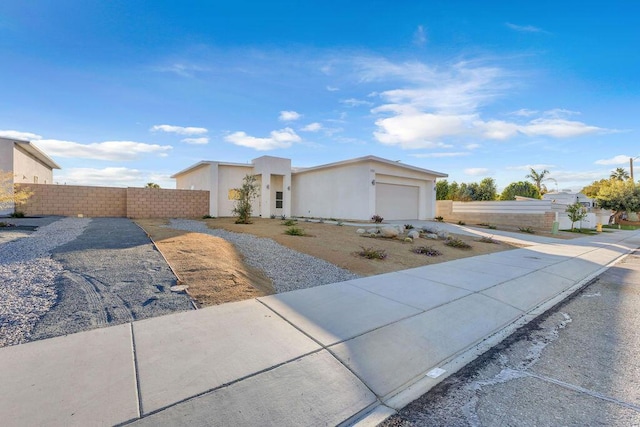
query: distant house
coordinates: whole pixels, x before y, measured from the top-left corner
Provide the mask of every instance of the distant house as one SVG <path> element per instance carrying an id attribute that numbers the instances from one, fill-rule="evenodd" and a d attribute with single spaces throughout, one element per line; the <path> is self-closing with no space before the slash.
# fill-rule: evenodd
<path id="1" fill-rule="evenodd" d="M 595 201 L 582 193 L 574 193 L 569 190 L 563 190 L 559 192 L 550 192 L 543 195 L 542 198 L 544 200 L 549 200 L 556 204 L 563 205 L 571 205 L 578 202 L 587 208 L 595 207 Z"/>
<path id="2" fill-rule="evenodd" d="M 7 184 L 11 186 L 11 192 L 15 183 L 51 184 L 53 181 L 53 169 L 60 169 L 60 166 L 48 156 L 29 141 L 14 139 L 0 137 L 0 171 L 12 173 L 12 181 Z M 0 206 L 0 214 L 5 214 L 11 212 L 13 207 L 4 210 Z"/>
<path id="3" fill-rule="evenodd" d="M 448 175 L 373 156 L 368 156 L 306 168 L 292 168 L 290 159 L 268 156 L 262 156 L 247 164 L 212 161 L 201 161 L 173 175 L 177 189 L 210 190 L 210 216 L 231 216 L 236 194 L 234 190 L 242 185 L 242 180 L 247 174 L 256 175 L 261 193 L 254 205 L 254 216 L 268 217 L 275 215 L 368 220 L 375 214 L 391 220 L 430 219 L 435 216 L 435 181 Z"/>

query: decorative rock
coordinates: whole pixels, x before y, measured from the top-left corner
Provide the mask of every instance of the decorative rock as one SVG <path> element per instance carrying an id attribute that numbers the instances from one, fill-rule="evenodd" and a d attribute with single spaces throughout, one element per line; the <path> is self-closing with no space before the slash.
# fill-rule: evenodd
<path id="1" fill-rule="evenodd" d="M 190 286 L 186 285 L 174 285 L 176 286 L 171 286 L 170 289 L 173 292 L 185 292 L 188 288 Z"/>
<path id="2" fill-rule="evenodd" d="M 412 243 L 413 241 L 414 240 L 410 237 L 406 237 L 404 240 L 405 242 Z"/>
<path id="3" fill-rule="evenodd" d="M 366 230 L 366 233 L 370 234 L 374 234 L 378 233 L 379 229 L 377 228 L 370 228 Z"/>
<path id="4" fill-rule="evenodd" d="M 425 233 L 425 238 L 433 239 L 436 240 L 438 239 L 438 235 L 433 233 L 427 233 L 426 235 Z"/>
<path id="5" fill-rule="evenodd" d="M 356 230 L 356 233 L 359 234 L 365 234 L 366 230 L 365 232 L 365 229 L 360 228 Z"/>
<path id="6" fill-rule="evenodd" d="M 418 231 L 414 230 L 410 230 L 407 235 L 408 235 L 409 238 L 414 239 L 419 238 L 420 234 Z"/>
<path id="7" fill-rule="evenodd" d="M 370 233 L 369 236 L 371 238 L 377 238 L 378 236 L 378 234 L 376 233 Z"/>
<path id="8" fill-rule="evenodd" d="M 380 230 L 380 234 L 384 237 L 389 238 L 394 238 L 398 236 L 400 234 L 396 228 L 390 227 L 385 227 Z"/>

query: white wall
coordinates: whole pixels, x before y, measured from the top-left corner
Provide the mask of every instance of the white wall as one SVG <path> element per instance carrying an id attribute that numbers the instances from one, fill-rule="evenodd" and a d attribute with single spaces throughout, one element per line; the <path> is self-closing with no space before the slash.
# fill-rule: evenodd
<path id="1" fill-rule="evenodd" d="M 47 166 L 24 150 L 18 145 L 14 144 L 13 160 L 14 182 L 17 183 L 27 183 L 52 184 L 53 178 L 53 170 Z"/>
<path id="2" fill-rule="evenodd" d="M 369 219 L 375 209 L 375 187 L 371 183 L 374 176 L 370 171 L 369 163 L 357 163 L 303 172 L 299 172 L 292 175 L 291 193 L 292 203 L 292 215 L 297 216 L 350 219 Z"/>
<path id="3" fill-rule="evenodd" d="M 249 165 L 245 166 L 227 165 L 222 164 L 218 166 L 218 181 L 217 198 L 218 210 L 215 216 L 226 217 L 233 216 L 233 209 L 235 205 L 235 200 L 229 198 L 229 190 L 241 187 L 243 180 L 246 175 L 254 173 L 253 166 Z M 260 209 L 260 196 L 252 203 L 253 212 L 253 216 L 258 216 L 261 214 Z M 258 185 L 261 185 L 261 180 L 258 178 Z"/>
<path id="4" fill-rule="evenodd" d="M 218 216 L 217 195 L 217 180 L 215 179 L 218 167 L 217 163 L 206 163 L 186 173 L 176 176 L 176 189 L 197 190 L 206 190 L 210 191 L 209 215 L 214 216 Z"/>
<path id="5" fill-rule="evenodd" d="M 9 192 L 13 192 L 13 142 L 6 142 L 0 138 L 0 172 L 6 172 L 10 173 L 10 180 L 6 183 L 7 187 L 1 190 Z M 13 212 L 13 203 L 8 203 L 4 204 L 0 203 L 0 215 L 7 215 Z"/>

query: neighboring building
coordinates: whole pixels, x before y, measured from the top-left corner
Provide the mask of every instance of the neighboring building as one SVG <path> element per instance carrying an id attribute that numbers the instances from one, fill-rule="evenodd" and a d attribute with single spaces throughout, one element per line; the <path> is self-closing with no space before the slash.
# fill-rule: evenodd
<path id="1" fill-rule="evenodd" d="M 257 176 L 261 194 L 254 203 L 254 216 L 298 216 L 366 220 L 376 214 L 388 219 L 432 219 L 435 215 L 435 182 L 437 178 L 445 178 L 446 174 L 416 167 L 373 156 L 369 156 L 307 168 L 292 168 L 290 159 L 267 156 L 262 156 L 247 164 L 212 161 L 201 161 L 173 175 L 177 189 L 210 190 L 210 216 L 232 216 L 235 199 L 234 189 L 242 186 L 242 179 L 248 174 Z"/>
<path id="2" fill-rule="evenodd" d="M 543 195 L 542 198 L 544 200 L 550 200 L 554 203 L 561 205 L 571 205 L 578 202 L 587 208 L 591 208 L 595 207 L 595 201 L 582 193 L 574 193 L 569 190 L 563 190 L 559 192 L 550 192 Z"/>
<path id="3" fill-rule="evenodd" d="M 52 184 L 53 180 L 53 169 L 60 169 L 60 166 L 56 163 L 48 156 L 29 141 L 14 139 L 0 137 L 0 171 L 12 173 L 12 182 L 8 183 L 13 191 L 13 184 L 18 183 Z M 0 214 L 5 214 L 11 212 L 14 207 L 3 209 L 0 205 Z"/>

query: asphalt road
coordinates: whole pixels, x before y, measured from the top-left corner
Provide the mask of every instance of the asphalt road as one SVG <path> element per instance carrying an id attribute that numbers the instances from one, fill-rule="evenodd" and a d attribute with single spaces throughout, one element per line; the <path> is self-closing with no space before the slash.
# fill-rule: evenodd
<path id="1" fill-rule="evenodd" d="M 573 296 L 517 332 L 501 344 L 406 407 L 397 414 L 383 423 L 383 427 L 404 426 L 640 426 L 640 282 L 640 251 L 636 251 Z"/>
<path id="2" fill-rule="evenodd" d="M 51 257 L 63 266 L 64 273 L 56 278 L 56 286 L 58 297 L 56 304 L 36 325 L 31 340 L 43 339 L 126 322 L 192 309 L 191 301 L 187 295 L 171 292 L 170 287 L 176 284 L 176 278 L 161 255 L 156 249 L 144 231 L 127 218 L 93 218 L 82 235 L 70 242 L 55 249 Z"/>

